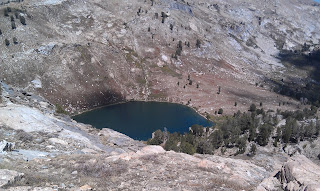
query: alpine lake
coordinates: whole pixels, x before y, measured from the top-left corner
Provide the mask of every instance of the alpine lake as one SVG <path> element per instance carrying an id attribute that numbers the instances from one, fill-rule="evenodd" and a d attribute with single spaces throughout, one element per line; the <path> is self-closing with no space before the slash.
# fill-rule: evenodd
<path id="1" fill-rule="evenodd" d="M 75 116 L 72 118 L 78 122 L 92 125 L 94 127 L 100 129 L 105 128 L 109 128 L 122 133 L 136 140 L 146 140 L 151 137 L 153 132 L 159 129 L 163 131 L 166 128 L 170 133 L 175 132 L 184 133 L 189 131 L 189 127 L 195 124 L 201 125 L 205 127 L 213 126 L 214 123 L 201 116 L 194 110 L 184 105 L 171 103 L 159 102 L 151 102 L 131 101 L 129 102 L 108 106 L 96 109 Z"/>

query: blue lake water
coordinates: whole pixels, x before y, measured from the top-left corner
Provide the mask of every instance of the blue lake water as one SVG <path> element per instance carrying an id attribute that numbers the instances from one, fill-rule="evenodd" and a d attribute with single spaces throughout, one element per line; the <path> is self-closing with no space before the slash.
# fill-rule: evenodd
<path id="1" fill-rule="evenodd" d="M 109 128 L 125 134 L 134 139 L 139 140 L 146 140 L 152 136 L 152 133 L 158 129 L 163 130 L 165 126 L 169 132 L 179 132 L 181 133 L 188 132 L 189 127 L 195 124 L 203 125 L 204 127 L 213 125 L 213 123 L 204 118 L 192 109 L 186 106 L 178 104 L 157 102 L 136 102 L 129 102 L 105 107 L 93 110 L 73 117 L 76 121 L 83 123 L 90 124 L 95 127 L 100 129 L 103 128 Z"/>

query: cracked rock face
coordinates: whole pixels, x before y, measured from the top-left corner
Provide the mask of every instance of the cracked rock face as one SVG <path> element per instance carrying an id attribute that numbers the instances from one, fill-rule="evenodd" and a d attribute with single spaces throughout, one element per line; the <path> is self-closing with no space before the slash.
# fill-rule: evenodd
<path id="1" fill-rule="evenodd" d="M 315 191 L 320 190 L 320 167 L 312 162 L 303 155 L 297 155 L 290 159 L 286 164 L 285 164 L 281 170 L 280 177 L 280 179 L 284 189 L 292 191 L 295 190 L 310 190 Z"/>
<path id="2" fill-rule="evenodd" d="M 10 185 L 11 184 L 13 184 L 21 179 L 24 175 L 25 174 L 21 173 L 15 171 L 4 169 L 0 169 L 0 189 Z"/>
<path id="3" fill-rule="evenodd" d="M 261 182 L 257 188 L 258 191 L 270 191 L 277 190 L 281 188 L 285 190 L 292 191 L 305 190 L 316 191 L 320 190 L 320 182 L 319 184 L 320 176 L 320 166 L 314 163 L 305 156 L 300 154 L 297 154 L 290 158 L 282 167 L 280 171 L 274 171 L 270 177 L 266 178 Z"/>

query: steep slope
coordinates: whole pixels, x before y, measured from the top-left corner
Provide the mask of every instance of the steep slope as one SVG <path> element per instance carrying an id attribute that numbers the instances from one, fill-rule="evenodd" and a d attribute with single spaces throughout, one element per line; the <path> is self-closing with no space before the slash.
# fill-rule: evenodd
<path id="1" fill-rule="evenodd" d="M 142 100 L 162 100 L 188 104 L 204 112 L 212 113 L 221 107 L 229 113 L 246 109 L 251 102 L 262 102 L 269 108 L 277 108 L 279 102 L 291 102 L 287 107 L 293 109 L 297 103 L 271 91 L 279 80 L 299 82 L 304 86 L 304 82 L 315 69 L 297 71 L 287 65 L 283 65 L 278 57 L 281 50 L 313 52 L 319 48 L 320 28 L 318 21 L 320 8 L 318 4 L 308 1 L 289 0 L 281 1 L 187 1 L 160 0 L 148 1 L 137 0 L 131 1 L 41 0 L 43 1 L 28 0 L 18 3 L 11 3 L 1 7 L 3 12 L 9 5 L 12 9 L 8 16 L 13 15 L 17 12 L 26 18 L 26 25 L 21 24 L 19 19 L 15 19 L 16 29 L 11 29 L 10 17 L 0 16 L 2 34 L 0 40 L 10 39 L 11 45 L 1 44 L 1 69 L 0 78 L 10 84 L 32 91 L 36 91 L 54 103 L 62 105 L 70 111 L 79 111 L 97 106 L 131 99 Z M 13 36 L 17 38 L 18 44 L 12 43 Z M 238 106 L 234 108 L 234 102 L 238 102 Z M 221 93 L 217 94 L 220 85 Z"/>

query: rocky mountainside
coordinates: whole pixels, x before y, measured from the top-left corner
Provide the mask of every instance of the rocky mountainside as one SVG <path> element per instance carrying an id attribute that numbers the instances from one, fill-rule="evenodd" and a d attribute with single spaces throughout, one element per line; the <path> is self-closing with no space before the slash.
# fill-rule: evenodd
<path id="1" fill-rule="evenodd" d="M 99 130 L 87 125 L 77 123 L 68 116 L 56 113 L 56 109 L 79 112 L 102 105 L 128 100 L 147 100 L 166 101 L 187 104 L 202 113 L 214 114 L 221 107 L 228 115 L 238 110 L 246 111 L 251 103 L 261 103 L 265 109 L 295 109 L 307 103 L 319 104 L 319 73 L 320 5 L 310 0 L 255 1 L 233 0 L 188 0 L 107 0 L 26 0 L 22 1 L 0 0 L 0 178 L 0 190 L 262 190 L 320 190 L 319 160 L 320 138 L 307 139 L 295 144 L 287 144 L 282 148 L 272 146 L 272 142 L 264 147 L 257 145 L 255 156 L 248 156 L 250 148 L 245 148 L 243 154 L 236 156 L 217 150 L 216 155 L 198 154 L 190 155 L 165 150 L 159 146 L 149 146 L 109 129 Z M 284 125 L 281 119 L 276 126 Z"/>
<path id="2" fill-rule="evenodd" d="M 34 91 L 48 99 L 52 103 L 61 105 L 69 111 L 74 112 L 125 100 L 160 100 L 188 104 L 202 112 L 214 113 L 221 107 L 228 113 L 246 109 L 252 102 L 257 103 L 262 102 L 269 108 L 278 109 L 278 102 L 288 102 L 287 109 L 294 109 L 298 103 L 287 97 L 279 96 L 274 89 L 285 82 L 303 87 L 310 82 L 317 84 L 311 77 L 315 77 L 319 68 L 312 65 L 301 66 L 296 64 L 295 60 L 287 61 L 278 56 L 281 52 L 302 53 L 302 56 L 318 52 L 320 35 L 319 14 L 320 8 L 318 4 L 310 0 L 258 1 L 226 1 L 214 0 L 210 1 L 140 0 L 127 1 L 45 0 L 27 0 L 2 5 L 0 19 L 1 39 L 1 68 L 0 79 L 12 85 L 22 88 L 27 91 Z M 3 16 L 7 7 L 11 8 L 7 16 Z M 25 17 L 25 23 L 20 22 L 20 16 Z M 11 43 L 6 47 L 5 38 Z M 16 24 L 12 30 L 12 22 Z M 237 102 L 237 108 L 233 105 Z"/>

